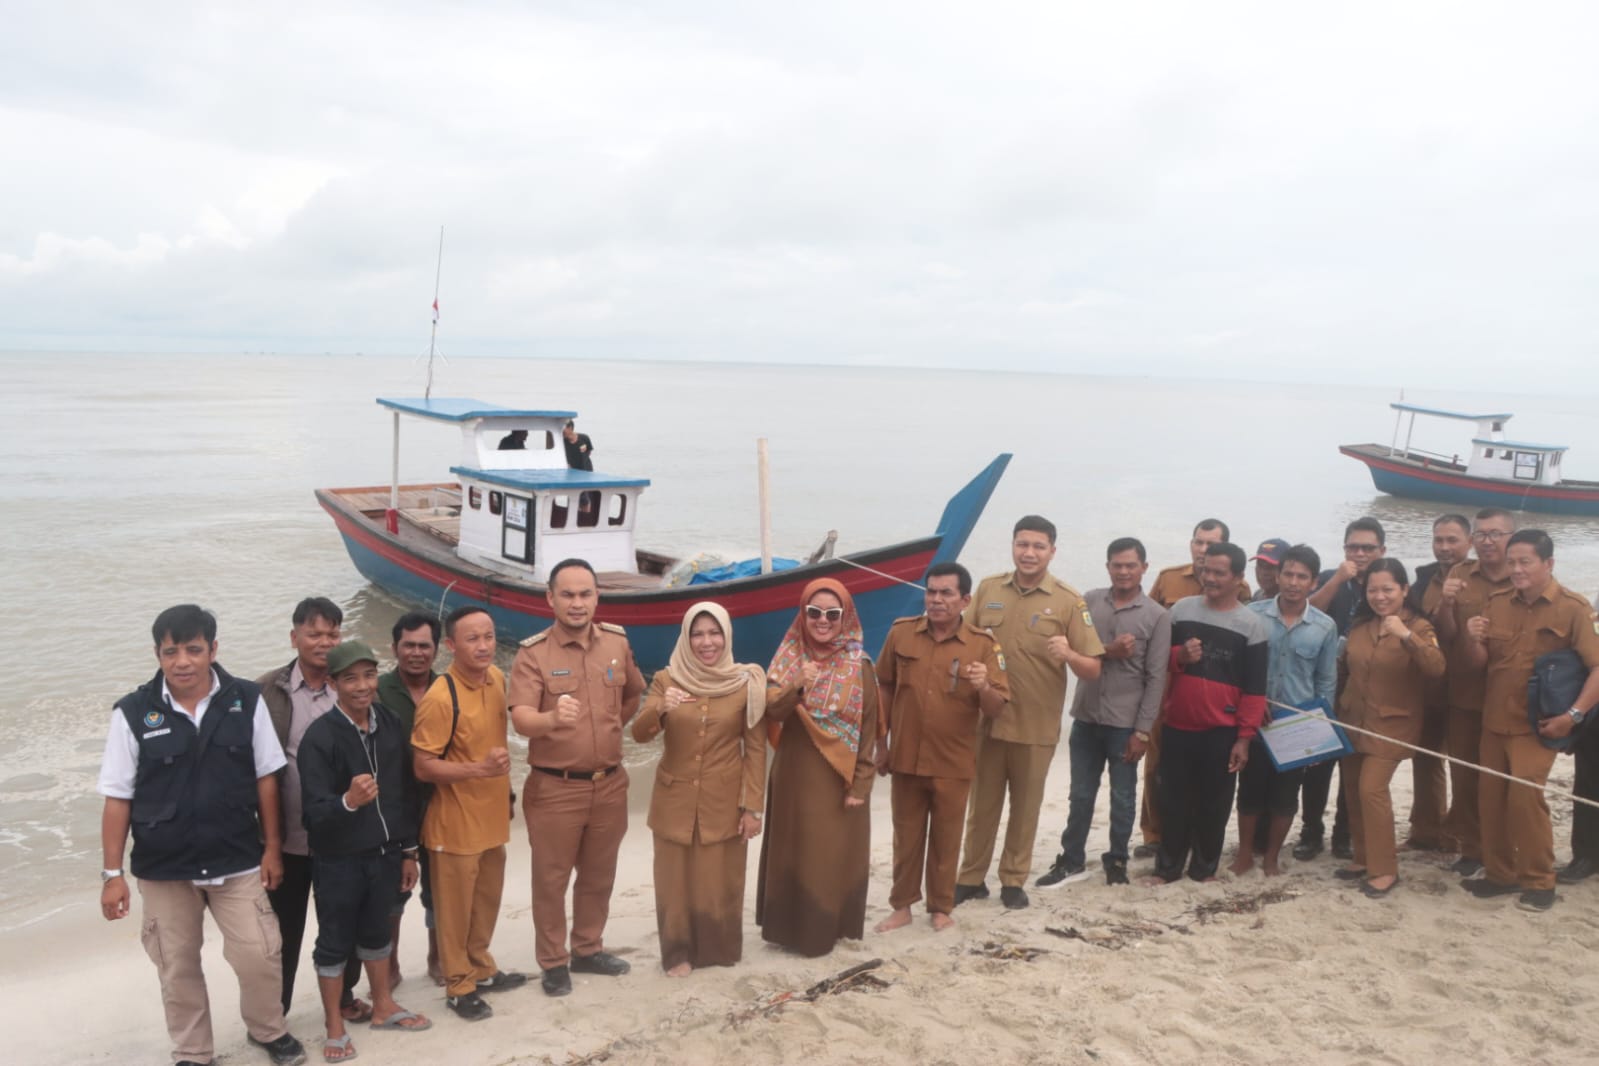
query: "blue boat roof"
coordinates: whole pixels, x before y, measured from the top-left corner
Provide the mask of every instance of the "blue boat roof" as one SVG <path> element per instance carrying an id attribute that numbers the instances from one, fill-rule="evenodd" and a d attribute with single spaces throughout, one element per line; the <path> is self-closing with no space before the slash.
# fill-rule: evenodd
<path id="1" fill-rule="evenodd" d="M 1390 404 L 1390 408 L 1399 411 L 1468 421 L 1493 420 L 1507 420 L 1514 416 L 1510 413 L 1469 413 L 1438 409 L 1403 403 L 1396 402 Z"/>
<path id="2" fill-rule="evenodd" d="M 529 491 L 557 491 L 565 489 L 578 490 L 596 488 L 642 488 L 651 484 L 648 478 L 622 476 L 565 468 L 491 470 L 452 466 L 451 473 L 489 483 Z"/>
<path id="3" fill-rule="evenodd" d="M 1472 443 L 1507 448 L 1532 451 L 1552 452 L 1569 450 L 1567 445 L 1546 444 L 1505 440 L 1498 440 L 1487 438 L 1473 438 Z"/>
<path id="4" fill-rule="evenodd" d="M 376 403 L 392 410 L 434 420 L 458 423 L 483 418 L 538 418 L 571 419 L 577 417 L 575 411 L 503 407 L 472 398 L 388 398 L 378 397 Z"/>

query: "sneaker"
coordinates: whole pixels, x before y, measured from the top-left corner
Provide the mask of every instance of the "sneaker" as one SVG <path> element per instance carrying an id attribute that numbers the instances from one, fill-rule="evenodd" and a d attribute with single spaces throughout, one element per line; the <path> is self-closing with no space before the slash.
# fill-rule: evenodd
<path id="1" fill-rule="evenodd" d="M 1555 890 L 1551 889 L 1523 891 L 1518 898 L 1517 903 L 1518 908 L 1526 911 L 1538 913 L 1545 912 L 1551 909 L 1555 901 Z"/>
<path id="2" fill-rule="evenodd" d="M 1599 872 L 1599 864 L 1589 857 L 1574 857 L 1571 862 L 1557 871 L 1556 878 L 1559 884 L 1576 884 Z"/>
<path id="3" fill-rule="evenodd" d="M 1136 859 L 1148 859 L 1158 857 L 1158 843 L 1143 843 L 1136 846 L 1133 851 L 1132 857 Z"/>
<path id="4" fill-rule="evenodd" d="M 560 997 L 568 994 L 573 990 L 568 967 L 564 965 L 542 971 L 541 986 L 545 994 L 552 997 Z"/>
<path id="5" fill-rule="evenodd" d="M 1484 875 L 1485 868 L 1483 863 L 1477 859 L 1468 858 L 1463 856 L 1450 867 L 1451 871 L 1465 879 L 1469 880 L 1478 878 Z"/>
<path id="6" fill-rule="evenodd" d="M 603 951 L 599 951 L 587 956 L 573 956 L 570 961 L 570 972 L 583 973 L 614 977 L 624 975 L 630 972 L 630 964 L 616 955 Z"/>
<path id="7" fill-rule="evenodd" d="M 497 971 L 492 977 L 477 981 L 476 993 L 491 993 L 511 989 L 519 988 L 525 985 L 528 979 L 525 974 L 518 972 L 511 972 Z"/>
<path id="8" fill-rule="evenodd" d="M 1129 885 L 1126 862 L 1121 860 L 1107 860 L 1104 862 L 1105 876 L 1107 885 Z"/>
<path id="9" fill-rule="evenodd" d="M 1478 899 L 1488 899 L 1520 892 L 1519 886 L 1512 884 L 1503 884 L 1484 878 L 1466 879 L 1461 882 L 1463 888 Z"/>
<path id="10" fill-rule="evenodd" d="M 1298 861 L 1310 861 L 1319 855 L 1324 849 L 1323 841 L 1319 839 L 1301 839 L 1294 847 L 1292 851 L 1293 858 Z"/>
<path id="11" fill-rule="evenodd" d="M 1004 907 L 1008 909 L 1025 909 L 1031 904 L 1024 889 L 1019 886 L 1002 886 L 1000 899 Z"/>
<path id="12" fill-rule="evenodd" d="M 989 898 L 990 893 L 985 883 L 980 883 L 976 885 L 968 885 L 956 883 L 954 897 L 954 905 L 957 906 L 969 900 Z"/>
<path id="13" fill-rule="evenodd" d="M 286 1032 L 278 1038 L 269 1042 L 263 1042 L 251 1036 L 247 1036 L 248 1042 L 265 1050 L 274 1066 L 297 1066 L 307 1061 L 303 1045 L 290 1033 Z"/>
<path id="14" fill-rule="evenodd" d="M 446 1004 L 451 1010 L 464 1020 L 473 1022 L 485 1019 L 492 1016 L 494 1010 L 475 991 L 461 996 L 446 996 Z"/>
<path id="15" fill-rule="evenodd" d="M 1035 887 L 1046 888 L 1057 887 L 1086 879 L 1091 876 L 1084 865 L 1070 865 L 1063 862 L 1056 862 L 1046 873 L 1038 878 L 1035 882 Z"/>

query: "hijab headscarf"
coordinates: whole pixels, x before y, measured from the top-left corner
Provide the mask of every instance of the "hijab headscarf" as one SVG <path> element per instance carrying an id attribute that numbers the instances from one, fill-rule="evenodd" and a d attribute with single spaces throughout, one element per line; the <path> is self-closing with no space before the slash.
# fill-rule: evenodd
<path id="1" fill-rule="evenodd" d="M 703 601 L 691 607 L 684 616 L 679 637 L 669 659 L 668 671 L 681 687 L 694 694 L 712 697 L 729 695 L 742 690 L 746 692 L 746 725 L 752 727 L 765 715 L 766 675 L 760 665 L 735 663 L 732 655 L 733 635 L 729 614 L 723 607 L 711 601 Z M 725 640 L 721 655 L 714 664 L 704 664 L 692 650 L 690 632 L 694 623 L 702 614 L 711 616 L 720 628 Z"/>
<path id="2" fill-rule="evenodd" d="M 851 595 L 840 582 L 830 578 L 818 578 L 803 589 L 800 608 L 778 648 L 768 672 L 771 683 L 780 686 L 803 685 L 802 668 L 806 661 L 814 661 L 821 670 L 815 683 L 805 688 L 801 718 L 823 756 L 848 784 L 853 778 L 856 758 L 860 750 L 864 697 L 863 666 L 863 631 Z M 844 611 L 836 638 L 822 645 L 812 639 L 805 624 L 805 608 L 817 593 L 826 591 L 837 597 Z M 770 731 L 774 746 L 781 732 L 775 723 Z"/>

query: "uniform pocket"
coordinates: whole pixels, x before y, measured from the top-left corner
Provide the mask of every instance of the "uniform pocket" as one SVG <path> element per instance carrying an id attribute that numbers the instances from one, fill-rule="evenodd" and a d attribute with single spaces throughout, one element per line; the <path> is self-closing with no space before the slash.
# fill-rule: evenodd
<path id="1" fill-rule="evenodd" d="M 140 936 L 143 946 L 148 956 L 155 965 L 159 971 L 164 971 L 165 963 L 164 952 L 160 937 L 161 930 L 157 919 L 147 916 L 142 920 Z"/>
<path id="2" fill-rule="evenodd" d="M 975 624 L 980 628 L 987 629 L 1000 627 L 1003 623 L 1005 618 L 1005 612 L 1003 608 L 992 608 L 986 607 L 980 609 L 976 614 Z"/>
<path id="3" fill-rule="evenodd" d="M 277 917 L 264 890 L 260 888 L 258 878 L 256 884 L 257 893 L 254 902 L 256 918 L 260 931 L 263 946 L 267 955 L 275 958 L 281 956 L 282 946 L 281 931 Z M 254 878 L 258 875 L 251 874 L 243 876 Z"/>
<path id="4" fill-rule="evenodd" d="M 1411 717 L 1413 712 L 1409 708 L 1388 704 L 1376 704 L 1375 710 L 1378 717 L 1385 721 L 1405 719 Z"/>

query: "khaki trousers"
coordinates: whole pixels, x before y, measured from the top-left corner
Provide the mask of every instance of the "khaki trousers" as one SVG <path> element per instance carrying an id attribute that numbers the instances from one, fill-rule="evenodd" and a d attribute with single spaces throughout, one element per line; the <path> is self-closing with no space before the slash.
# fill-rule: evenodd
<path id="1" fill-rule="evenodd" d="M 286 1031 L 281 1000 L 281 939 L 278 923 L 257 872 L 231 877 L 219 885 L 200 887 L 186 881 L 138 880 L 143 912 L 141 940 L 158 972 L 168 1031 L 174 1045 L 173 1061 L 211 1062 L 215 1052 L 205 979 L 201 965 L 204 912 L 209 908 L 224 940 L 224 957 L 236 974 L 240 990 L 240 1012 L 250 1036 L 264 1043 L 280 1038 Z"/>
<path id="2" fill-rule="evenodd" d="M 1023 744 L 978 736 L 975 778 L 971 784 L 964 857 L 957 879 L 960 884 L 974 886 L 983 883 L 993 858 L 1001 813 L 1008 793 L 1010 811 L 998 876 L 1003 887 L 1023 887 L 1030 872 L 1033 849 L 1046 778 L 1055 750 L 1055 746 Z"/>
<path id="3" fill-rule="evenodd" d="M 907 908 L 923 898 L 921 888 L 925 864 L 927 912 L 949 914 L 954 908 L 954 892 L 960 852 L 963 818 L 972 781 L 897 773 L 892 774 L 893 872 L 890 906 L 895 909 Z"/>
<path id="4" fill-rule="evenodd" d="M 446 978 L 446 995 L 461 996 L 475 992 L 478 982 L 493 976 L 499 969 L 489 949 L 500 910 L 507 852 L 503 845 L 478 853 L 462 854 L 434 851 L 429 855 L 432 898 L 440 963 Z"/>
<path id="5" fill-rule="evenodd" d="M 572 954 L 587 956 L 601 951 L 620 844 L 628 827 L 627 774 L 623 770 L 595 782 L 558 778 L 534 770 L 524 785 L 524 818 L 529 834 L 532 874 L 532 902 L 536 957 L 544 971 L 569 964 Z M 570 947 L 568 951 L 566 898 L 569 885 L 572 889 L 572 917 Z"/>
<path id="6" fill-rule="evenodd" d="M 1340 779 L 1344 790 L 1349 821 L 1354 864 L 1366 868 L 1368 879 L 1398 875 L 1396 837 L 1390 786 L 1398 765 L 1398 760 L 1363 754 L 1355 754 L 1342 760 Z"/>
<path id="7" fill-rule="evenodd" d="M 1524 891 L 1555 888 L 1553 835 L 1549 809 L 1541 788 L 1534 788 L 1483 774 L 1478 784 L 1481 825 L 1482 856 L 1487 879 L 1502 884 L 1518 884 Z M 1558 753 L 1543 746 L 1533 734 L 1505 735 L 1486 730 L 1481 734 L 1480 765 L 1544 785 Z"/>
<path id="8" fill-rule="evenodd" d="M 1412 759 L 1413 798 L 1409 821 L 1411 838 L 1423 841 L 1446 845 L 1452 844 L 1446 826 L 1448 811 L 1448 778 L 1447 764 L 1437 757 L 1417 754 Z M 1417 744 L 1431 751 L 1447 753 L 1447 730 L 1450 714 L 1447 708 L 1429 707 L 1424 711 L 1422 732 Z"/>
<path id="9" fill-rule="evenodd" d="M 1480 816 L 1479 782 L 1482 776 L 1473 768 L 1451 763 L 1448 769 L 1454 798 L 1444 825 L 1447 834 L 1457 845 L 1463 858 L 1482 860 L 1482 834 Z M 1446 727 L 1446 752 L 1452 757 L 1477 765 L 1481 764 L 1480 752 L 1483 730 L 1481 709 L 1452 708 Z"/>
<path id="10" fill-rule="evenodd" d="M 1158 797 L 1157 774 L 1159 764 L 1162 721 L 1157 720 L 1150 730 L 1150 739 L 1143 759 L 1139 825 L 1143 844 L 1157 846 L 1161 841 L 1161 822 Z"/>

